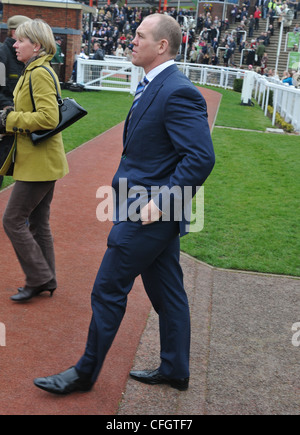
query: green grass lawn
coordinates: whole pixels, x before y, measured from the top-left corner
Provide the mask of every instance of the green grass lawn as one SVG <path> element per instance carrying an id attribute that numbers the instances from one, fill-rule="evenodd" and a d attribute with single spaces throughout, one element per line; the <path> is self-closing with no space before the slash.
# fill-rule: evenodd
<path id="1" fill-rule="evenodd" d="M 203 231 L 190 234 L 182 239 L 182 250 L 201 260 L 218 267 L 300 276 L 299 253 L 299 207 L 297 201 L 300 189 L 299 170 L 299 152 L 300 136 L 280 135 L 215 128 L 213 135 L 216 157 L 215 168 L 205 184 L 205 223 Z M 91 92 L 75 93 L 63 91 L 63 96 L 73 97 L 88 110 L 89 115 L 63 132 L 64 143 L 67 152 L 86 142 L 124 120 L 132 103 L 133 97 L 125 93 L 105 92 Z M 241 94 L 218 88 L 210 88 L 219 92 L 223 95 L 216 126 L 220 126 L 263 131 L 272 124 L 256 103 L 254 107 L 240 106 Z M 5 185 L 13 181 L 9 178 L 5 178 Z"/>
<path id="2" fill-rule="evenodd" d="M 199 233 L 193 233 L 182 239 L 182 250 L 199 259 L 217 267 L 300 276 L 299 254 L 300 250 L 299 223 L 299 204 L 298 200 L 300 184 L 299 169 L 299 152 L 300 140 L 299 136 L 281 135 L 215 128 L 213 138 L 216 156 L 215 168 L 205 184 L 205 223 L 203 231 Z M 268 127 L 272 127 L 271 122 L 263 113 L 258 105 L 251 107 L 240 105 L 241 94 L 223 89 L 207 87 L 222 93 L 222 101 L 215 125 L 220 126 L 263 131 Z"/>
<path id="3" fill-rule="evenodd" d="M 291 136 L 279 136 L 257 133 L 215 129 L 213 136 L 216 158 L 215 168 L 205 184 L 205 222 L 203 231 L 199 233 L 192 233 L 182 239 L 182 250 L 199 259 L 212 265 L 225 268 L 293 275 L 300 276 L 299 254 L 300 250 L 299 237 L 299 204 L 298 200 L 300 184 L 299 179 L 299 137 Z"/>
<path id="4" fill-rule="evenodd" d="M 72 97 L 88 111 L 88 116 L 87 116 L 67 129 L 63 131 L 63 139 L 66 152 L 68 152 L 91 139 L 106 131 L 124 120 L 132 104 L 133 98 L 129 93 L 103 91 L 99 92 L 86 92 L 78 93 L 63 91 L 63 97 Z"/>
<path id="5" fill-rule="evenodd" d="M 267 127 L 272 127 L 271 120 L 267 117 L 265 117 L 259 105 L 255 102 L 254 106 L 240 106 L 241 98 L 241 94 L 233 91 L 220 88 L 207 86 L 206 88 L 209 89 L 214 90 L 222 94 L 222 100 L 220 109 L 218 115 L 216 125 L 235 128 L 241 128 L 253 130 L 265 131 Z"/>

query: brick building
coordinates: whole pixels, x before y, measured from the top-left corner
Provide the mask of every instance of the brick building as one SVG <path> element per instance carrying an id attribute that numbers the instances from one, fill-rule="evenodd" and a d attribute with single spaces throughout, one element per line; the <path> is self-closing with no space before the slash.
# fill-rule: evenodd
<path id="1" fill-rule="evenodd" d="M 80 53 L 81 43 L 83 14 L 89 14 L 96 13 L 96 9 L 72 0 L 2 0 L 3 6 L 3 23 L 0 23 L 0 42 L 3 42 L 7 33 L 7 28 L 6 23 L 9 17 L 16 15 L 25 15 L 33 19 L 37 18 L 42 19 L 48 23 L 52 28 L 54 35 L 62 37 L 62 51 L 65 56 L 65 64 L 62 70 L 60 80 L 65 83 L 71 77 L 75 55 Z"/>

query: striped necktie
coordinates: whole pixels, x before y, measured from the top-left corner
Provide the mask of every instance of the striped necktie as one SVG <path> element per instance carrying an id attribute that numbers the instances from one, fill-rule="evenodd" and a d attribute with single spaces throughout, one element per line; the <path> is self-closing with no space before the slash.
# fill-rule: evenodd
<path id="1" fill-rule="evenodd" d="M 135 109 L 138 103 L 140 98 L 142 95 L 144 91 L 146 86 L 149 84 L 149 80 L 145 76 L 143 80 L 139 83 L 136 91 L 134 100 L 132 106 L 130 110 L 129 119 L 130 120 L 134 109 Z"/>

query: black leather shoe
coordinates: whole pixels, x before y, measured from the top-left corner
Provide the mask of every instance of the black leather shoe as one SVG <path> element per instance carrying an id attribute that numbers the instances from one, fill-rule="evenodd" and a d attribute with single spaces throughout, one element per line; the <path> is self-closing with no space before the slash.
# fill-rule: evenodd
<path id="1" fill-rule="evenodd" d="M 177 379 L 171 379 L 164 376 L 159 373 L 159 369 L 152 371 L 131 371 L 130 376 L 134 379 L 140 382 L 153 385 L 162 384 L 167 384 L 174 388 L 175 388 L 181 391 L 187 391 L 189 384 L 189 378 Z"/>
<path id="2" fill-rule="evenodd" d="M 72 367 L 67 370 L 59 374 L 43 378 L 36 378 L 34 381 L 35 386 L 47 392 L 59 395 L 64 395 L 72 393 L 76 391 L 85 392 L 90 391 L 93 385 L 88 377 L 79 375 L 75 367 Z"/>

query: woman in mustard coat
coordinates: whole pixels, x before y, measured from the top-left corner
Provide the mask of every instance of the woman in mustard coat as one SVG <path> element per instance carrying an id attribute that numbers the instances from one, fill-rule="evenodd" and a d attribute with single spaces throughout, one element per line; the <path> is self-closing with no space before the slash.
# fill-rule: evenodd
<path id="1" fill-rule="evenodd" d="M 34 147 L 29 133 L 40 130 L 51 130 L 59 124 L 59 114 L 54 81 L 48 71 L 39 67 L 43 65 L 50 69 L 55 74 L 50 65 L 50 61 L 57 50 L 51 27 L 41 20 L 33 20 L 20 25 L 17 30 L 15 47 L 18 60 L 22 61 L 25 65 L 24 71 L 15 89 L 14 96 L 14 108 L 6 108 L 0 115 L 0 134 L 2 124 L 2 132 L 15 134 L 16 151 L 13 176 L 16 181 L 3 218 L 4 229 L 12 244 L 26 277 L 25 287 L 19 288 L 19 292 L 10 298 L 15 301 L 26 301 L 48 290 L 52 295 L 57 286 L 53 240 L 49 224 L 50 208 L 56 180 L 65 176 L 68 172 L 68 166 L 63 145 L 61 133 L 54 136 Z M 30 75 L 36 111 L 34 111 L 29 89 L 29 81 Z"/>

